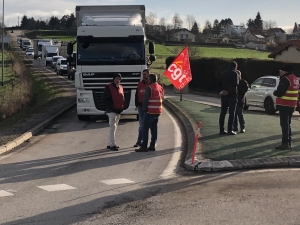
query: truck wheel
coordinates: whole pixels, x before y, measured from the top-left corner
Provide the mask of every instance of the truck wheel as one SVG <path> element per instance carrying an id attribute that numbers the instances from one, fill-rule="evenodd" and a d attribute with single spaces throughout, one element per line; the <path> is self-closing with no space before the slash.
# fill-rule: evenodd
<path id="1" fill-rule="evenodd" d="M 83 121 L 91 119 L 90 118 L 90 116 L 86 115 L 78 115 L 78 120 Z"/>

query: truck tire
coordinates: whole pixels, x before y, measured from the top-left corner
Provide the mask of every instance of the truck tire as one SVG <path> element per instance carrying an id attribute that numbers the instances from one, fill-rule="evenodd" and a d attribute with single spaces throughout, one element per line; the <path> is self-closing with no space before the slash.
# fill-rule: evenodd
<path id="1" fill-rule="evenodd" d="M 85 121 L 90 119 L 90 116 L 86 115 L 78 115 L 78 120 L 81 121 Z"/>

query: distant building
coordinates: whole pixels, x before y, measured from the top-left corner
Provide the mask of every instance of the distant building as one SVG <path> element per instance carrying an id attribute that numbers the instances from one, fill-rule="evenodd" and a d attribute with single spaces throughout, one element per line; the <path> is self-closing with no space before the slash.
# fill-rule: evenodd
<path id="1" fill-rule="evenodd" d="M 245 26 L 241 25 L 231 25 L 227 24 L 223 29 L 223 33 L 222 33 L 223 35 L 236 36 L 243 36 L 245 34 L 246 30 Z"/>
<path id="2" fill-rule="evenodd" d="M 281 47 L 277 49 L 268 56 L 270 58 L 274 58 L 274 60 L 279 61 L 286 61 L 291 62 L 300 63 L 300 40 L 292 40 L 290 41 Z"/>
<path id="3" fill-rule="evenodd" d="M 263 32 L 265 32 L 265 36 L 268 37 L 272 36 L 273 37 L 275 42 L 278 43 L 283 43 L 287 42 L 287 35 L 285 31 L 283 29 L 279 28 L 271 28 L 265 31 Z"/>
<path id="4" fill-rule="evenodd" d="M 181 41 L 183 42 L 188 41 L 195 42 L 195 39 L 196 35 L 192 33 L 192 32 L 187 29 L 183 28 L 184 29 L 176 29 L 174 32 L 174 34 L 172 40 L 177 41 Z"/>
<path id="5" fill-rule="evenodd" d="M 266 43 L 264 43 L 260 41 L 251 41 L 247 43 L 246 46 L 246 47 L 250 49 L 261 50 L 266 50 Z"/>

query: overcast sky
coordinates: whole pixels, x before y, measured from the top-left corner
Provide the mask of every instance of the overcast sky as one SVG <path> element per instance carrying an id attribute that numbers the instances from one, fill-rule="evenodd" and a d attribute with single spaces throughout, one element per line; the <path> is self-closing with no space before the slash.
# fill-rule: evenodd
<path id="1" fill-rule="evenodd" d="M 60 18 L 64 15 L 74 12 L 76 5 L 99 5 L 103 4 L 108 5 L 146 5 L 146 15 L 150 12 L 155 13 L 159 19 L 163 17 L 170 22 L 174 14 L 178 13 L 184 22 L 187 15 L 193 15 L 202 28 L 206 20 L 209 20 L 212 24 L 215 19 L 222 20 L 220 19 L 231 18 L 234 24 L 246 23 L 249 18 L 254 18 L 259 10 L 261 14 L 262 19 L 267 21 L 271 20 L 276 21 L 278 27 L 285 29 L 293 28 L 295 22 L 300 23 L 299 11 L 300 7 L 300 0 L 288 0 L 284 1 L 274 0 L 203 0 L 184 0 L 180 1 L 170 0 L 83 0 L 53 0 L 49 1 L 43 0 L 2 0 L 0 4 L 2 14 L 2 1 L 4 1 L 5 19 L 6 26 L 13 26 L 18 25 L 18 16 L 20 21 L 24 15 L 38 19 L 47 19 L 54 15 Z"/>

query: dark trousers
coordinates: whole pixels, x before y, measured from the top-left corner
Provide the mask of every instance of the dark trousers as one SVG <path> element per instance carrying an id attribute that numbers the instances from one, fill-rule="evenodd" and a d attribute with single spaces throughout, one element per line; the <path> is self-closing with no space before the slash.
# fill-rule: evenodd
<path id="1" fill-rule="evenodd" d="M 282 144 L 291 144 L 292 140 L 291 125 L 291 119 L 293 112 L 292 112 L 285 110 L 279 109 L 280 119 L 280 124 L 282 131 Z"/>
<path id="2" fill-rule="evenodd" d="M 149 135 L 149 130 L 150 128 L 151 136 L 150 147 L 154 147 L 156 146 L 157 138 L 157 129 L 158 119 L 160 115 L 161 114 L 150 114 L 146 113 L 144 114 L 143 127 L 143 139 L 142 143 L 141 148 L 147 148 Z"/>
<path id="3" fill-rule="evenodd" d="M 219 118 L 219 125 L 220 131 L 224 131 L 224 125 L 225 119 L 227 112 L 228 107 L 229 109 L 229 114 L 227 131 L 230 132 L 232 131 L 236 108 L 237 101 L 237 97 L 235 95 L 234 97 L 222 96 L 221 99 L 221 112 Z"/>
<path id="4" fill-rule="evenodd" d="M 236 106 L 236 110 L 234 122 L 234 130 L 238 130 L 238 122 L 239 122 L 241 130 L 245 128 L 245 122 L 243 113 L 243 109 L 244 105 L 239 105 L 239 104 Z"/>

